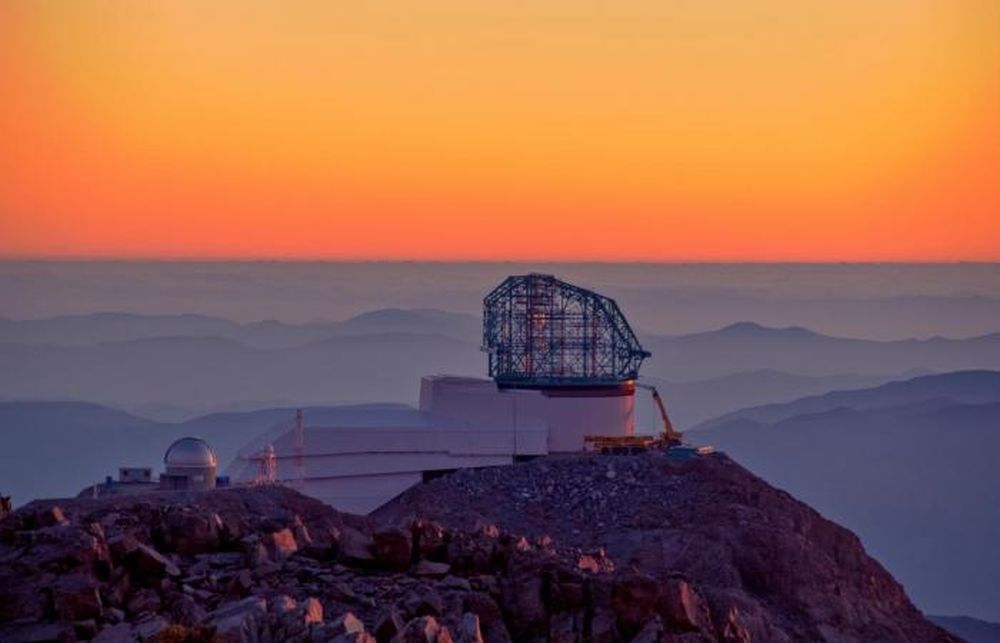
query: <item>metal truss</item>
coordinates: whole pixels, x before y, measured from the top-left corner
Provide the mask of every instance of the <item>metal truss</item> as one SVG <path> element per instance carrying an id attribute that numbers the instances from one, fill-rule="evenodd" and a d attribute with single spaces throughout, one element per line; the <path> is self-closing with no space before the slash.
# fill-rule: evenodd
<path id="1" fill-rule="evenodd" d="M 483 349 L 489 352 L 489 373 L 501 386 L 531 388 L 616 385 L 636 379 L 641 362 L 652 354 L 643 349 L 614 300 L 543 273 L 508 277 L 484 299 L 484 330 Z"/>

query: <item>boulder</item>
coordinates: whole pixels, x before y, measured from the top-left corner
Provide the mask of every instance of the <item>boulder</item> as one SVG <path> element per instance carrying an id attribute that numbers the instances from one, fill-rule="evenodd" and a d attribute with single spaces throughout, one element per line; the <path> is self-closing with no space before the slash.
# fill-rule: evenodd
<path id="1" fill-rule="evenodd" d="M 754 640 L 751 636 L 749 631 L 742 621 L 739 609 L 734 606 L 727 611 L 720 639 L 718 640 L 728 643 L 750 643 Z"/>
<path id="2" fill-rule="evenodd" d="M 341 560 L 348 564 L 365 567 L 370 566 L 375 562 L 374 543 L 371 536 L 351 527 L 347 527 L 340 531 L 337 541 L 338 554 Z"/>
<path id="3" fill-rule="evenodd" d="M 209 615 L 209 622 L 216 630 L 216 639 L 222 643 L 257 643 L 260 639 L 260 631 L 265 621 L 267 606 L 265 599 L 258 597 L 251 597 L 223 605 Z"/>
<path id="4" fill-rule="evenodd" d="M 164 512 L 156 531 L 159 536 L 157 542 L 162 542 L 164 549 L 186 556 L 215 551 L 219 547 L 222 521 L 218 514 L 201 511 L 187 507 L 172 508 Z"/>
<path id="5" fill-rule="evenodd" d="M 658 607 L 659 587 L 655 579 L 645 574 L 634 573 L 621 576 L 614 584 L 612 592 L 612 608 L 620 625 L 625 633 L 633 636 L 647 623 Z"/>
<path id="6" fill-rule="evenodd" d="M 135 633 L 135 629 L 129 623 L 117 623 L 119 624 L 109 626 L 97 633 L 93 640 L 93 643 L 132 643 L 139 640 Z"/>
<path id="7" fill-rule="evenodd" d="M 375 623 L 374 630 L 374 634 L 379 643 L 387 643 L 398 633 L 405 627 L 405 619 L 402 613 L 393 606 L 380 614 Z"/>
<path id="8" fill-rule="evenodd" d="M 244 543 L 247 565 L 255 570 L 271 562 L 270 555 L 266 546 L 262 542 L 256 541 Z"/>
<path id="9" fill-rule="evenodd" d="M 138 539 L 130 532 L 125 532 L 115 535 L 107 540 L 107 545 L 109 553 L 113 561 L 118 562 L 122 562 L 136 549 L 139 544 Z"/>
<path id="10" fill-rule="evenodd" d="M 132 573 L 133 579 L 142 584 L 151 584 L 166 576 L 176 577 L 180 575 L 180 571 L 175 564 L 153 548 L 139 542 L 128 557 L 127 564 Z"/>
<path id="11" fill-rule="evenodd" d="M 479 592 L 473 592 L 465 596 L 463 600 L 463 611 L 476 615 L 482 628 L 487 630 L 498 623 L 503 624 L 502 612 L 496 601 L 487 594 Z"/>
<path id="12" fill-rule="evenodd" d="M 156 613 L 161 607 L 161 602 L 159 594 L 154 590 L 150 588 L 141 588 L 131 593 L 126 606 L 127 613 L 132 617 Z"/>
<path id="13" fill-rule="evenodd" d="M 299 548 L 311 546 L 313 541 L 308 528 L 303 522 L 300 516 L 295 515 L 293 521 L 291 529 L 292 529 L 295 541 L 298 543 Z"/>
<path id="14" fill-rule="evenodd" d="M 70 625 L 64 624 L 31 622 L 14 624 L 6 626 L 0 626 L 0 641 L 7 641 L 21 643 L 50 643 L 56 641 L 76 641 L 74 630 Z"/>
<path id="15" fill-rule="evenodd" d="M 102 596 L 107 606 L 118 608 L 124 606 L 128 599 L 128 595 L 132 588 L 131 574 L 126 567 L 116 567 L 111 572 L 102 590 Z"/>
<path id="16" fill-rule="evenodd" d="M 402 630 L 391 639 L 392 643 L 445 643 L 452 640 L 446 629 L 441 627 L 435 618 L 431 616 L 421 616 L 413 619 L 407 623 Z"/>
<path id="17" fill-rule="evenodd" d="M 576 612 L 561 612 L 563 613 L 553 614 L 550 620 L 548 637 L 548 641 L 555 643 L 574 643 L 572 642 L 583 640 L 584 631 L 583 614 Z"/>
<path id="18" fill-rule="evenodd" d="M 176 623 L 191 627 L 203 622 L 207 617 L 207 612 L 197 599 L 191 596 L 185 595 L 181 595 L 173 601 L 170 607 L 171 620 Z"/>
<path id="19" fill-rule="evenodd" d="M 36 620 L 44 618 L 51 609 L 49 599 L 41 590 L 42 585 L 51 581 L 47 579 L 33 579 L 29 582 L 13 568 L 5 569 L 0 565 L 0 623 L 23 619 Z"/>
<path id="20" fill-rule="evenodd" d="M 281 615 L 293 612 L 298 608 L 298 603 L 294 598 L 288 595 L 281 595 L 270 598 L 269 610 L 277 615 Z"/>
<path id="21" fill-rule="evenodd" d="M 465 592 L 471 591 L 472 587 L 469 580 L 460 576 L 449 575 L 440 580 L 437 586 L 443 589 L 458 590 Z"/>
<path id="22" fill-rule="evenodd" d="M 250 593 L 253 586 L 253 576 L 249 570 L 243 569 L 233 577 L 228 589 L 229 593 L 235 596 L 243 597 Z"/>
<path id="23" fill-rule="evenodd" d="M 292 530 L 288 528 L 285 528 L 268 534 L 263 537 L 262 542 L 272 560 L 278 561 L 287 559 L 298 550 L 298 545 Z"/>
<path id="24" fill-rule="evenodd" d="M 617 628 L 617 620 L 615 615 L 612 611 L 604 609 L 596 609 L 590 621 L 590 625 L 591 637 L 593 641 L 600 641 L 610 643 L 617 643 L 622 640 Z"/>
<path id="25" fill-rule="evenodd" d="M 125 615 L 124 611 L 118 608 L 110 607 L 104 610 L 105 614 L 105 618 L 108 622 L 113 624 L 121 622 L 125 620 Z"/>
<path id="26" fill-rule="evenodd" d="M 425 587 L 413 593 L 405 602 L 405 607 L 409 614 L 417 617 L 424 616 L 441 616 L 445 610 L 445 603 L 441 596 L 435 591 L 429 588 Z"/>
<path id="27" fill-rule="evenodd" d="M 14 546 L 24 548 L 19 562 L 24 565 L 40 569 L 61 572 L 69 568 L 85 569 L 105 573 L 110 569 L 110 556 L 106 542 L 101 534 L 95 535 L 80 527 L 68 523 L 41 528 L 31 531 L 16 532 Z M 14 519 L 19 517 L 15 514 Z"/>
<path id="28" fill-rule="evenodd" d="M 517 639 L 521 640 L 542 637 L 546 637 L 548 633 L 548 616 L 543 595 L 543 580 L 540 574 L 535 573 L 513 580 L 508 581 L 504 586 L 502 596 L 502 603 L 506 621 L 511 627 L 511 634 Z"/>
<path id="29" fill-rule="evenodd" d="M 375 555 L 380 565 L 393 570 L 404 570 L 408 568 L 412 559 L 413 550 L 412 545 L 413 537 L 410 531 L 397 528 L 387 528 L 375 532 L 373 536 Z"/>
<path id="30" fill-rule="evenodd" d="M 109 626 L 104 628 L 93 638 L 92 643 L 132 643 L 139 640 L 132 626 L 127 623 L 120 623 L 115 625 Z"/>
<path id="31" fill-rule="evenodd" d="M 577 567 L 582 571 L 593 573 L 598 573 L 601 569 L 601 568 L 597 561 L 592 555 L 583 554 L 579 556 L 577 563 Z"/>
<path id="32" fill-rule="evenodd" d="M 669 624 L 673 628 L 692 631 L 711 628 L 711 617 L 708 607 L 698 593 L 686 580 L 678 578 L 671 578 L 663 586 L 663 611 Z"/>
<path id="33" fill-rule="evenodd" d="M 448 563 L 438 562 L 426 560 L 419 560 L 413 567 L 411 572 L 414 576 L 434 578 L 443 578 L 448 575 L 451 567 Z"/>
<path id="34" fill-rule="evenodd" d="M 435 559 L 443 556 L 445 545 L 445 530 L 441 525 L 435 522 L 423 520 L 415 520 L 412 525 L 412 530 L 414 542 L 414 547 L 418 556 L 422 558 L 428 558 Z"/>
<path id="35" fill-rule="evenodd" d="M 36 528 L 43 528 L 55 526 L 61 526 L 68 525 L 69 521 L 65 516 L 63 510 L 58 506 L 53 505 L 39 510 L 33 515 L 33 523 Z"/>
<path id="36" fill-rule="evenodd" d="M 476 614 L 469 612 L 465 612 L 462 617 L 461 623 L 457 633 L 457 643 L 484 643 L 480 625 L 480 619 Z"/>
<path id="37" fill-rule="evenodd" d="M 351 612 L 346 612 L 329 623 L 328 631 L 335 636 L 350 634 L 364 633 L 366 630 L 364 623 Z"/>
<path id="38" fill-rule="evenodd" d="M 659 617 L 654 615 L 652 619 L 646 623 L 636 636 L 632 639 L 631 643 L 660 643 L 664 631 L 663 624 Z"/>
<path id="39" fill-rule="evenodd" d="M 170 627 L 170 623 L 166 619 L 161 616 L 155 616 L 136 623 L 133 630 L 141 641 L 156 639 L 159 635 Z"/>
<path id="40" fill-rule="evenodd" d="M 99 630 L 95 619 L 85 619 L 87 620 L 78 621 L 73 623 L 73 630 L 75 635 L 78 640 L 84 640 L 88 641 L 94 638 Z"/>
<path id="41" fill-rule="evenodd" d="M 70 622 L 102 617 L 103 607 L 97 584 L 94 580 L 86 576 L 77 574 L 60 577 L 56 582 L 53 588 L 54 604 L 57 616 L 61 622 Z"/>
<path id="42" fill-rule="evenodd" d="M 310 597 L 305 600 L 302 604 L 303 618 L 303 624 L 308 625 L 323 622 L 324 615 L 323 606 L 316 598 Z"/>
<path id="43" fill-rule="evenodd" d="M 351 603 L 356 601 L 358 597 L 350 586 L 342 581 L 339 581 L 332 584 L 329 591 L 329 598 L 335 602 L 344 603 Z"/>

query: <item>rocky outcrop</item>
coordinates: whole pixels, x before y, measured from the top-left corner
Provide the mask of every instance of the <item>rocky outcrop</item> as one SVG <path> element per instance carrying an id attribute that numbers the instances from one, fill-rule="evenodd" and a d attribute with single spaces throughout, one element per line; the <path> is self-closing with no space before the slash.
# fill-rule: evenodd
<path id="1" fill-rule="evenodd" d="M 144 496 L 34 503 L 0 521 L 0 640 L 320 641 L 398 643 L 506 643 L 516 641 L 620 641 L 953 640 L 920 617 L 892 579 L 862 551 L 853 536 L 724 460 L 679 465 L 653 456 L 549 459 L 515 467 L 459 473 L 411 492 L 372 519 L 342 514 L 287 488 L 275 487 L 220 490 L 191 495 L 155 494 Z"/>
<path id="2" fill-rule="evenodd" d="M 417 517 L 457 530 L 479 523 L 497 525 L 503 532 L 520 534 L 535 542 L 551 541 L 589 553 L 577 560 L 577 568 L 588 574 L 588 608 L 595 610 L 587 626 L 615 636 L 675 640 L 690 636 L 722 640 L 847 640 L 912 641 L 945 640 L 948 635 L 928 622 L 911 603 L 900 585 L 866 553 L 857 537 L 743 469 L 721 454 L 684 461 L 653 454 L 634 456 L 573 456 L 544 458 L 516 466 L 462 471 L 411 489 L 374 515 L 386 522 Z M 518 624 L 542 622 L 538 603 L 520 595 L 516 600 L 525 601 Z M 542 602 L 549 623 L 561 613 L 555 606 Z M 615 627 L 608 628 L 605 610 L 611 610 Z"/>

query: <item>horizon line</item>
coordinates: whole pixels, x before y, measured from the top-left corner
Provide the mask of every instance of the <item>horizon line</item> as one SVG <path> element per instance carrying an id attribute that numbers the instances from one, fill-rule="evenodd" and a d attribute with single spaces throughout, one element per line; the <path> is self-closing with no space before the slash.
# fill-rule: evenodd
<path id="1" fill-rule="evenodd" d="M 106 256 L 0 256 L 0 263 L 152 263 L 171 264 L 194 263 L 283 263 L 294 264 L 317 263 L 340 264 L 496 264 L 500 265 L 519 264 L 545 264 L 558 265 L 581 264 L 639 265 L 1000 265 L 1000 257 L 993 259 L 862 259 L 757 259 L 735 258 L 705 259 L 678 259 L 628 258 L 618 259 L 596 258 L 520 258 L 512 259 L 490 258 L 435 258 L 401 257 L 370 258 L 356 257 L 316 257 L 212 256 Z"/>

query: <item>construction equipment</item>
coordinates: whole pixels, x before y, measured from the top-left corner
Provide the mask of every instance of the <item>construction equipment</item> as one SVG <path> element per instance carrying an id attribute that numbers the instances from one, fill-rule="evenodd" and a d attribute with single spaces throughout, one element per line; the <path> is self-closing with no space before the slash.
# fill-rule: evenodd
<path id="1" fill-rule="evenodd" d="M 606 454 L 637 454 L 645 451 L 654 450 L 666 451 L 682 444 L 682 435 L 675 430 L 673 426 L 661 397 L 656 387 L 648 384 L 636 383 L 636 386 L 650 391 L 659 411 L 663 425 L 663 432 L 657 435 L 622 435 L 610 436 L 588 435 L 584 437 L 585 449 Z"/>
<path id="2" fill-rule="evenodd" d="M 655 386 L 641 383 L 637 383 L 636 386 L 650 391 L 659 411 L 663 425 L 663 430 L 662 439 L 666 444 L 667 448 L 681 444 L 683 435 L 675 430 L 670 419 L 663 401 Z"/>
<path id="3" fill-rule="evenodd" d="M 587 435 L 584 439 L 586 450 L 607 454 L 621 455 L 636 454 L 651 450 L 668 448 L 661 437 L 652 435 L 610 436 Z"/>

